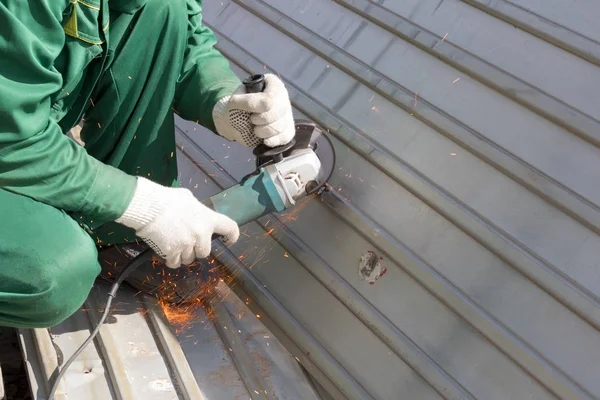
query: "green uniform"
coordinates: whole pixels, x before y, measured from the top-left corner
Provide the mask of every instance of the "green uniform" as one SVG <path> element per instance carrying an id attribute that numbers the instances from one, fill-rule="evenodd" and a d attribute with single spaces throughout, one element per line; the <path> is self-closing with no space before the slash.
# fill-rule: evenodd
<path id="1" fill-rule="evenodd" d="M 135 175 L 141 175 L 165 185 L 176 185 L 177 179 L 174 134 L 174 110 L 183 118 L 194 121 L 214 131 L 212 108 L 219 99 L 232 93 L 240 83 L 225 59 L 214 47 L 215 37 L 201 22 L 202 0 L 0 0 L 0 175 L 0 325 L 23 327 L 45 327 L 55 325 L 77 310 L 83 303 L 100 269 L 97 259 L 96 243 L 120 243 L 135 240 L 134 234 L 114 222 L 128 206 L 136 186 Z M 85 121 L 82 133 L 85 149 L 65 135 L 83 116 Z"/>

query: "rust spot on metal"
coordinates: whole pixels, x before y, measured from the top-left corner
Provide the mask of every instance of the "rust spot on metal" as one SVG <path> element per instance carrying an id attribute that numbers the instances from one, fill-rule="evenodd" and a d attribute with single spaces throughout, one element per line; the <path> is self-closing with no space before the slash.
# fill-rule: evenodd
<path id="1" fill-rule="evenodd" d="M 387 272 L 387 270 L 383 264 L 383 257 L 379 256 L 372 251 L 368 250 L 360 259 L 359 266 L 359 275 L 363 280 L 367 281 L 370 285 L 374 285 L 377 280 Z"/>

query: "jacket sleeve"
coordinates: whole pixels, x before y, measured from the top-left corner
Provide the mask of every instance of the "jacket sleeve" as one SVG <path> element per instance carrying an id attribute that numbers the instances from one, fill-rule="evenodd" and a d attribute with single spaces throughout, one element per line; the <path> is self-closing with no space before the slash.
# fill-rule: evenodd
<path id="1" fill-rule="evenodd" d="M 178 82 L 174 105 L 176 111 L 182 118 L 197 122 L 216 133 L 215 127 L 212 118 L 212 111 L 214 106 L 221 98 L 232 94 L 241 83 L 239 79 L 230 68 L 228 60 L 214 47 L 216 40 L 214 33 L 202 23 L 202 0 L 186 0 L 188 11 L 188 42 L 181 74 Z"/>
<path id="2" fill-rule="evenodd" d="M 125 210 L 133 196 L 136 184 L 136 179 L 89 156 L 85 150 L 63 134 L 56 121 L 51 118 L 52 100 L 62 88 L 62 76 L 53 65 L 64 44 L 65 36 L 61 21 L 69 0 L 39 0 L 26 2 L 19 0 L 0 0 L 0 188 L 32 198 L 68 212 L 75 212 L 96 219 L 110 221 L 117 219 Z"/>

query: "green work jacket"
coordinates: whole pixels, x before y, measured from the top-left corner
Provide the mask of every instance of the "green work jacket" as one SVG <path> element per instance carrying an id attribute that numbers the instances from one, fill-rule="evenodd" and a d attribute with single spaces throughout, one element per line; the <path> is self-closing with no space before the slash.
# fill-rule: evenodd
<path id="1" fill-rule="evenodd" d="M 136 178 L 95 159 L 64 134 L 80 121 L 100 76 L 104 71 L 108 54 L 110 14 L 115 12 L 131 14 L 143 7 L 147 0 L 0 0 L 0 188 L 24 195 L 63 210 L 108 221 L 117 219 L 127 207 L 135 191 Z M 233 92 L 240 83 L 221 54 L 213 47 L 216 41 L 212 32 L 201 23 L 202 0 L 178 0 L 187 2 L 188 18 L 188 46 L 173 104 L 183 118 L 196 121 L 214 131 L 212 108 L 219 99 Z"/>

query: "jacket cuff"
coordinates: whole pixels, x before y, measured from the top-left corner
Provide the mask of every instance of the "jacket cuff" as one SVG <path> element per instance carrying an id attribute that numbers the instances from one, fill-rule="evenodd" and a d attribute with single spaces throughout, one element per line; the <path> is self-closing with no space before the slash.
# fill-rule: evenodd
<path id="1" fill-rule="evenodd" d="M 136 187 L 136 177 L 128 174 L 114 167 L 105 164 L 93 158 L 92 162 L 96 164 L 96 175 L 84 199 L 81 207 L 76 212 L 93 219 L 107 222 L 114 221 L 122 215 L 132 201 Z"/>

